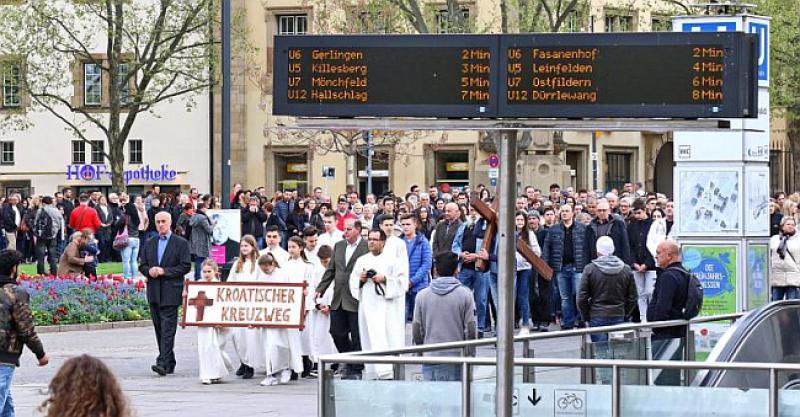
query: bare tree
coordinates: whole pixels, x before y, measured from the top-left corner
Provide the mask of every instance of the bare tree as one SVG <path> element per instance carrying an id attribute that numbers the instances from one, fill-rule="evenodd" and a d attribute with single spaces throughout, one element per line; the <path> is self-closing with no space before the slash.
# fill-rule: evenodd
<path id="1" fill-rule="evenodd" d="M 31 105 L 26 111 L 43 111 L 60 120 L 75 137 L 91 145 L 89 138 L 92 132 L 101 132 L 110 147 L 102 152 L 111 166 L 113 188 L 125 190 L 123 172 L 125 159 L 124 146 L 133 127 L 142 113 L 147 112 L 157 114 L 159 104 L 180 99 L 190 110 L 195 104 L 194 99 L 216 83 L 215 71 L 218 47 L 212 35 L 218 24 L 218 0 L 113 0 L 69 1 L 30 0 L 11 6 L 0 7 L 0 21 L 4 21 L 4 29 L 0 35 L 0 52 L 17 58 L 22 69 L 21 83 Z M 74 87 L 73 73 L 84 74 L 85 63 L 94 72 L 87 76 L 102 80 L 102 90 L 82 90 Z M 20 114 L 15 119 L 15 127 L 26 127 L 26 114 Z"/>

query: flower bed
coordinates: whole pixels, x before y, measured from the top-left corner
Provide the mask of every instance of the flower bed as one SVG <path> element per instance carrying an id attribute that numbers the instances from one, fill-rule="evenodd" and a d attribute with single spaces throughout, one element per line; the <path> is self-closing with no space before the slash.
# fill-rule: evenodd
<path id="1" fill-rule="evenodd" d="M 125 280 L 121 276 L 79 277 L 31 276 L 22 274 L 18 279 L 19 285 L 31 295 L 30 305 L 36 326 L 49 325 L 95 323 L 130 320 L 150 319 L 149 307 L 146 298 L 145 285 L 143 281 Z"/>

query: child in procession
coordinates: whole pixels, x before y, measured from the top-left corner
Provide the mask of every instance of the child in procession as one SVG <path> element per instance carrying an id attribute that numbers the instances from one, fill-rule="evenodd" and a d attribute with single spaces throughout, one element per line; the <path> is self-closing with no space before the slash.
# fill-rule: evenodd
<path id="1" fill-rule="evenodd" d="M 288 383 L 291 379 L 293 372 L 297 373 L 302 372 L 303 366 L 300 348 L 300 339 L 298 330 L 280 328 L 267 328 L 261 329 L 262 343 L 265 353 L 265 361 L 267 377 L 259 383 L 263 386 L 269 386 Z M 261 282 L 283 283 L 292 282 L 270 252 L 259 257 L 258 264 L 261 274 Z"/>
<path id="2" fill-rule="evenodd" d="M 199 370 L 200 377 L 202 384 L 207 385 L 214 383 L 220 383 L 222 379 L 233 369 L 230 359 L 225 351 L 226 339 L 230 330 L 222 327 L 197 327 Z M 207 282 L 219 282 L 219 268 L 217 264 L 214 260 L 209 258 L 204 261 L 202 265 L 202 281 Z"/>
<path id="3" fill-rule="evenodd" d="M 310 303 L 313 306 L 307 321 L 308 325 L 307 329 L 310 333 L 311 345 L 311 359 L 316 362 L 321 355 L 338 353 L 338 352 L 329 331 L 330 327 L 330 307 L 333 297 L 333 286 L 330 286 L 320 298 Z M 333 251 L 329 246 L 326 245 L 319 248 L 317 254 L 319 261 L 315 266 L 315 270 L 311 284 L 311 288 L 317 288 L 325 271 L 330 263 Z"/>
<path id="4" fill-rule="evenodd" d="M 263 330 L 254 328 L 237 328 L 232 330 L 234 347 L 239 357 L 241 365 L 235 374 L 245 379 L 253 378 L 255 369 L 264 367 Z M 232 267 L 226 282 L 252 282 L 261 281 L 261 271 L 257 268 L 258 258 L 258 253 L 256 239 L 251 235 L 246 235 L 241 238 L 239 256 Z"/>
<path id="5" fill-rule="evenodd" d="M 297 236 L 294 236 L 289 239 L 287 247 L 289 256 L 288 260 L 282 268 L 290 282 L 305 283 L 309 286 L 314 279 L 314 273 L 315 269 L 314 264 L 310 262 L 305 253 L 306 245 L 303 239 Z M 309 357 L 311 350 L 311 344 L 310 331 L 306 330 L 301 331 L 292 329 L 288 331 L 292 349 L 299 348 L 302 358 L 303 370 L 301 374 L 302 379 L 311 377 L 312 363 Z M 305 307 L 305 316 L 307 317 L 310 311 L 314 306 L 313 299 L 313 291 L 309 291 L 308 286 L 304 292 L 306 298 Z M 299 346 L 293 346 L 299 341 Z M 309 300 L 309 292 L 312 294 Z"/>

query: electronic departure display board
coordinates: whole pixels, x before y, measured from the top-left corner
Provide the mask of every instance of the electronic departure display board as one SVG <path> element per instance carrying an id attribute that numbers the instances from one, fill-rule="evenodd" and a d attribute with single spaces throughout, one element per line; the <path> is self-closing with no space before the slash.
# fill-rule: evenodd
<path id="1" fill-rule="evenodd" d="M 292 36 L 276 37 L 275 54 L 274 114 L 285 114 L 311 116 L 403 116 L 487 118 L 496 116 L 497 96 L 497 64 L 493 61 L 497 54 L 497 41 L 495 37 L 478 35 L 432 36 Z"/>
<path id="2" fill-rule="evenodd" d="M 277 36 L 275 44 L 274 115 L 341 117 L 543 118 L 708 118 L 757 117 L 756 47 L 754 35 L 732 32 L 706 33 L 662 32 L 645 33 L 530 34 L 526 35 L 439 35 Z"/>

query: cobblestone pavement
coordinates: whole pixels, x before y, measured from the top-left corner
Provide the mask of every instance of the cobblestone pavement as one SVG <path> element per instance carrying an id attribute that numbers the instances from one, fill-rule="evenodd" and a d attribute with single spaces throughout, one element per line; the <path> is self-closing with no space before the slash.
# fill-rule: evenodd
<path id="1" fill-rule="evenodd" d="M 311 417 L 316 416 L 317 396 L 317 380 L 300 380 L 284 386 L 262 387 L 258 385 L 260 377 L 245 381 L 231 375 L 224 384 L 206 386 L 201 384 L 198 377 L 195 329 L 178 329 L 176 340 L 176 356 L 178 363 L 175 375 L 159 377 L 150 370 L 156 356 L 155 341 L 152 327 L 51 333 L 41 335 L 52 363 L 46 367 L 37 367 L 34 356 L 26 350 L 23 356 L 22 365 L 16 372 L 12 391 L 17 410 L 17 416 L 24 417 L 42 415 L 36 410 L 46 397 L 46 385 L 66 359 L 86 352 L 100 358 L 111 367 L 119 379 L 126 394 L 131 400 L 137 417 L 197 416 L 272 416 Z M 578 348 L 577 339 L 549 341 L 536 346 L 536 355 L 540 357 L 577 357 Z M 538 382 L 568 377 L 568 373 L 543 370 L 537 376 Z M 475 376 L 483 379 L 492 376 L 494 369 L 484 369 Z M 494 349 L 479 349 L 479 356 L 494 356 Z M 410 366 L 408 378 L 412 380 L 419 371 Z M 577 372 L 569 372 L 569 377 L 577 376 Z"/>

